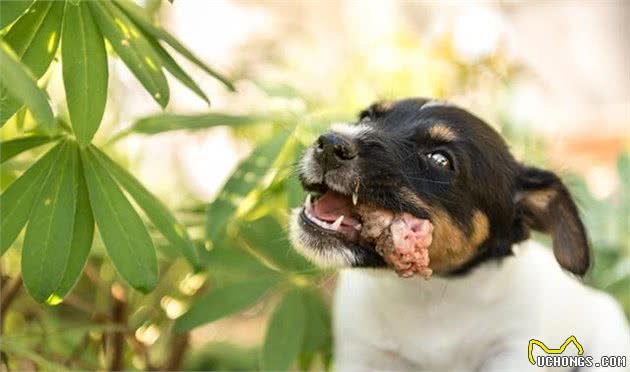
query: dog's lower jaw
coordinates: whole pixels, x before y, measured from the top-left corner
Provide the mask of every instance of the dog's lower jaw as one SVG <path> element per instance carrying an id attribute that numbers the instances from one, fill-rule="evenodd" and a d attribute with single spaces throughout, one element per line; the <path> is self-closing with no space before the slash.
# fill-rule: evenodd
<path id="1" fill-rule="evenodd" d="M 319 240 L 305 232 L 300 225 L 302 223 L 300 215 L 302 212 L 302 207 L 292 209 L 289 227 L 289 238 L 294 248 L 301 254 L 314 264 L 322 268 L 337 268 L 352 267 L 356 262 L 355 257 L 340 244 L 336 247 L 330 245 L 324 246 L 321 240 Z"/>
<path id="2" fill-rule="evenodd" d="M 385 263 L 380 255 L 374 251 L 355 245 L 349 245 L 332 236 L 316 236 L 305 231 L 306 226 L 301 216 L 303 208 L 299 207 L 292 210 L 289 222 L 289 238 L 294 248 L 301 254 L 318 267 L 330 269 L 339 269 L 353 267 L 361 267 L 384 268 L 386 267 Z"/>

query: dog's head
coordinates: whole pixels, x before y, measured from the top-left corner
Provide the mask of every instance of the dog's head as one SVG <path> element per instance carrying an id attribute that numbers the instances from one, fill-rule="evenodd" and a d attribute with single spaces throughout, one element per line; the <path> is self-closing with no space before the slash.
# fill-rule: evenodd
<path id="1" fill-rule="evenodd" d="M 513 244 L 528 238 L 531 229 L 550 234 L 556 259 L 563 268 L 582 276 L 589 267 L 589 250 L 584 228 L 575 205 L 567 189 L 554 173 L 521 164 L 514 159 L 500 135 L 480 119 L 464 110 L 444 103 L 422 99 L 407 99 L 399 101 L 374 104 L 362 112 L 357 123 L 333 127 L 306 150 L 300 162 L 299 178 L 308 195 L 304 206 L 293 211 L 291 225 L 291 238 L 294 245 L 303 255 L 322 266 L 345 267 L 386 267 L 383 256 L 376 251 L 374 242 L 365 238 L 371 211 L 385 211 L 410 214 L 416 218 L 430 221 L 433 226 L 429 267 L 437 274 L 450 275 L 464 272 L 485 261 L 509 255 Z"/>

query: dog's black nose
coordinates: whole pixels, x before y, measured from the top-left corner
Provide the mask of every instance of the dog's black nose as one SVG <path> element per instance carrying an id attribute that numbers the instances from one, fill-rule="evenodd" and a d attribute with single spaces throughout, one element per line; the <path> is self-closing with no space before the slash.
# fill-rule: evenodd
<path id="1" fill-rule="evenodd" d="M 357 151 L 355 145 L 348 139 L 339 134 L 333 132 L 329 132 L 319 137 L 315 145 L 315 153 L 318 160 L 325 170 L 337 168 L 342 165 L 346 161 L 351 160 L 357 156 Z"/>

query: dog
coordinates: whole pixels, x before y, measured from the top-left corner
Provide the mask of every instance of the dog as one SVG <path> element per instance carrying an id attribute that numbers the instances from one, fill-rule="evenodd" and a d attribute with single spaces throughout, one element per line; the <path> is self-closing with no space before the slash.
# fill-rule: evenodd
<path id="1" fill-rule="evenodd" d="M 630 334 L 625 315 L 611 296 L 583 285 L 579 279 L 587 272 L 591 260 L 586 232 L 571 194 L 556 174 L 516 161 L 501 136 L 477 116 L 446 102 L 420 98 L 376 103 L 361 112 L 356 123 L 337 125 L 306 149 L 299 163 L 299 178 L 307 194 L 305 205 L 292 211 L 289 236 L 295 249 L 318 266 L 340 268 L 333 308 L 335 343 L 335 369 L 342 371 L 390 370 L 395 371 L 539 371 L 549 369 L 565 371 L 596 371 L 615 363 L 622 366 L 611 370 L 628 370 L 627 359 L 630 354 Z M 404 235 L 391 234 L 385 240 L 369 235 L 370 228 L 381 223 L 386 231 L 394 216 L 402 216 L 431 227 L 414 239 L 414 229 L 403 224 Z M 402 248 L 387 249 L 387 243 L 404 238 L 428 252 L 428 257 L 408 255 L 402 262 Z M 532 231 L 550 235 L 552 250 L 529 239 Z"/>

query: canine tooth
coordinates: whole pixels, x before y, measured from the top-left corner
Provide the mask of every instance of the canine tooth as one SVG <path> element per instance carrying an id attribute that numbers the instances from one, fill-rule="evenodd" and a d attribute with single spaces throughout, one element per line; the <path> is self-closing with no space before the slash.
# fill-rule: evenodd
<path id="1" fill-rule="evenodd" d="M 344 218 L 344 215 L 340 215 L 331 226 L 331 229 L 336 230 L 338 230 Z"/>
<path id="2" fill-rule="evenodd" d="M 356 192 L 352 194 L 352 201 L 354 206 L 356 206 L 358 202 L 358 195 Z"/>
<path id="3" fill-rule="evenodd" d="M 311 209 L 312 203 L 312 197 L 310 193 L 306 196 L 305 204 L 306 210 L 307 210 Z"/>

